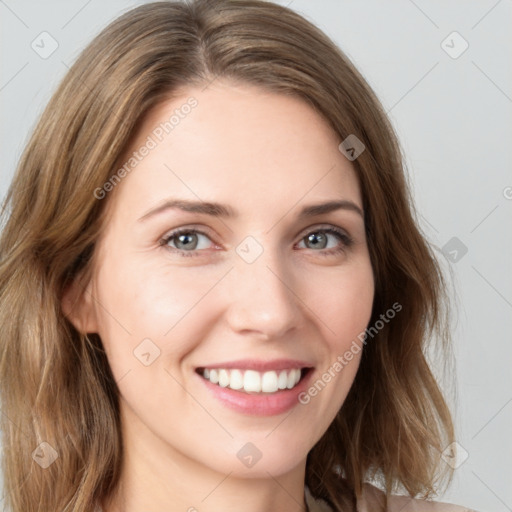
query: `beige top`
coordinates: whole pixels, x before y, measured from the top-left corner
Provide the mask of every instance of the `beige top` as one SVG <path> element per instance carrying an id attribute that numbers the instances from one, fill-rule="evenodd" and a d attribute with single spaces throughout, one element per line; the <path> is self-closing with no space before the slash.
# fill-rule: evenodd
<path id="1" fill-rule="evenodd" d="M 388 501 L 388 512 L 477 512 L 472 509 L 460 506 L 442 502 L 436 502 L 410 498 L 405 496 L 392 496 Z M 361 500 L 358 500 L 357 507 L 358 512 L 373 512 L 376 510 L 380 510 L 385 498 L 385 494 L 376 487 L 367 483 L 363 487 L 363 496 Z M 307 487 L 305 487 L 305 499 L 309 512 L 333 512 L 332 508 L 323 500 L 317 500 L 312 496 Z"/>
<path id="2" fill-rule="evenodd" d="M 477 512 L 472 509 L 446 503 L 434 502 L 409 498 L 404 496 L 393 496 L 389 501 L 388 512 Z M 384 499 L 384 493 L 375 487 L 369 484 L 364 484 L 363 497 L 357 504 L 358 512 L 373 512 L 381 507 Z M 332 508 L 323 500 L 316 500 L 311 494 L 307 486 L 305 488 L 305 500 L 309 512 L 333 512 Z M 94 512 L 103 512 L 101 507 L 98 505 Z"/>

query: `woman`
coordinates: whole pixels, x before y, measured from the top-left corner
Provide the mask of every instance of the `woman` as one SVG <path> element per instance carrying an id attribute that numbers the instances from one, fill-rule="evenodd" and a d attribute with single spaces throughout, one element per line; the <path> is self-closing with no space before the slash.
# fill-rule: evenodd
<path id="1" fill-rule="evenodd" d="M 24 153 L 7 198 L 9 213 L 0 244 L 0 323 L 3 333 L 0 366 L 6 500 L 14 512 L 41 510 L 124 512 L 140 511 L 289 510 L 463 510 L 454 506 L 427 501 L 451 474 L 441 455 L 455 439 L 450 413 L 422 352 L 433 334 L 444 334 L 443 281 L 436 261 L 416 225 L 406 185 L 397 140 L 374 93 L 341 51 L 321 32 L 293 11 L 264 1 L 197 1 L 189 3 L 159 2 L 138 7 L 113 22 L 83 51 L 48 105 Z"/>

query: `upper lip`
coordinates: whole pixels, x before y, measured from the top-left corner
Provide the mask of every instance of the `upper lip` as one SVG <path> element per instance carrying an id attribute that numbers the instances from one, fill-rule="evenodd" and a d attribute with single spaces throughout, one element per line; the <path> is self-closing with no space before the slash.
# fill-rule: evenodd
<path id="1" fill-rule="evenodd" d="M 253 359 L 242 359 L 238 360 L 208 364 L 197 368 L 200 369 L 234 369 L 253 370 L 262 372 L 267 371 L 275 371 L 299 368 L 311 368 L 313 365 L 309 362 L 301 360 L 289 359 L 259 360 Z"/>

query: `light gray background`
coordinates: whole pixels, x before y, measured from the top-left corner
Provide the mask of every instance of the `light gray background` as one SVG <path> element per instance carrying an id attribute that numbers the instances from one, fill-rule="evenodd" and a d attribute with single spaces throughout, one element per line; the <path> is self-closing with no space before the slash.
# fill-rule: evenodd
<path id="1" fill-rule="evenodd" d="M 454 329 L 458 390 L 458 401 L 454 406 L 458 441 L 469 457 L 457 468 L 454 485 L 442 499 L 484 511 L 512 512 L 512 386 L 511 367 L 512 289 L 510 266 L 512 251 L 510 224 L 512 204 L 512 117 L 511 0 L 454 1 L 398 0 L 385 2 L 381 0 L 283 0 L 279 2 L 305 15 L 335 40 L 360 69 L 382 101 L 397 130 L 404 149 L 423 229 L 432 242 L 446 253 L 443 264 L 453 272 L 459 306 L 458 323 Z M 0 101 L 2 120 L 0 127 L 0 194 L 3 198 L 22 148 L 39 114 L 68 67 L 93 36 L 111 20 L 141 1 L 59 0 L 46 1 L 0 0 Z M 44 59 L 31 47 L 32 42 L 48 52 L 51 42 L 42 32 L 46 31 L 59 43 L 55 53 Z M 460 55 L 466 40 L 469 48 Z"/>

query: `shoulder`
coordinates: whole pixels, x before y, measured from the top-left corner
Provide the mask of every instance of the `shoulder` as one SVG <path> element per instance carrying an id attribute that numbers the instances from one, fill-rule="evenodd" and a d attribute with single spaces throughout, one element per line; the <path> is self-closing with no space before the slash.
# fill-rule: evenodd
<path id="1" fill-rule="evenodd" d="M 444 502 L 430 501 L 418 499 L 414 499 L 406 496 L 400 496 L 394 495 L 389 498 L 387 512 L 477 512 L 469 508 Z M 383 509 L 385 502 L 385 493 L 371 484 L 365 483 L 363 490 L 363 497 L 358 506 L 361 512 L 370 512 L 373 510 Z"/>

